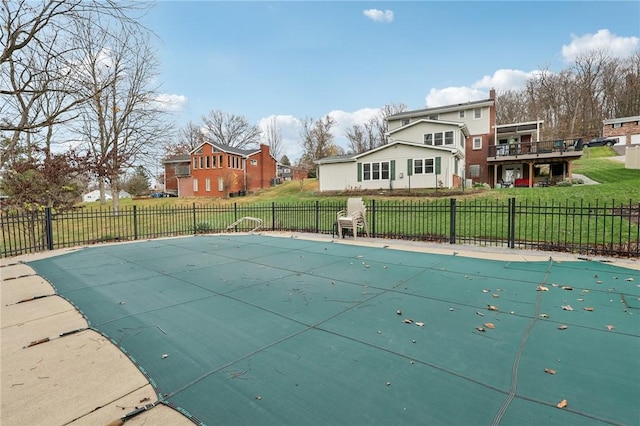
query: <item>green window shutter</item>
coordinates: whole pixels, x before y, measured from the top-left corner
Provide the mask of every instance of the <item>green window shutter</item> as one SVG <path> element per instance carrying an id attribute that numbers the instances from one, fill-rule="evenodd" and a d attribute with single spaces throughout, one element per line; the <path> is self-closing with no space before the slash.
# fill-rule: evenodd
<path id="1" fill-rule="evenodd" d="M 407 162 L 407 176 L 411 176 L 413 173 L 413 161 L 412 159 L 408 159 Z"/>
<path id="2" fill-rule="evenodd" d="M 441 172 L 441 157 L 436 157 L 435 160 L 435 172 L 436 174 L 440 174 Z"/>
<path id="3" fill-rule="evenodd" d="M 395 180 L 395 160 L 391 160 L 390 165 L 390 180 Z"/>
<path id="4" fill-rule="evenodd" d="M 357 163 L 357 181 L 360 182 L 362 181 L 362 163 Z"/>

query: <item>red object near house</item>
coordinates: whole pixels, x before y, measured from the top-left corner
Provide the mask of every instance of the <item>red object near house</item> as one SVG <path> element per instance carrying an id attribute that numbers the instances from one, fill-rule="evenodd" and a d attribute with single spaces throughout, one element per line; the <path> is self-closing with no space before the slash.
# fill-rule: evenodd
<path id="1" fill-rule="evenodd" d="M 269 146 L 263 145 L 256 149 L 246 150 L 219 144 L 205 142 L 196 148 L 187 156 L 179 156 L 166 159 L 163 163 L 165 167 L 165 191 L 182 197 L 191 196 L 216 197 L 237 194 L 243 194 L 250 191 L 266 188 L 274 184 L 276 177 L 276 159 L 271 156 Z"/>
<path id="2" fill-rule="evenodd" d="M 530 186 L 530 182 L 528 178 L 518 178 L 520 179 L 515 179 L 514 184 L 515 187 L 528 187 Z"/>

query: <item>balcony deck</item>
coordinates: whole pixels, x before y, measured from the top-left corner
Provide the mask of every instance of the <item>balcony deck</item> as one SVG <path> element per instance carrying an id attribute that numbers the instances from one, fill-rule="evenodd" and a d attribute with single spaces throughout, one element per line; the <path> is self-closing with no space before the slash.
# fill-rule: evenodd
<path id="1" fill-rule="evenodd" d="M 538 160 L 547 159 L 551 160 L 561 158 L 579 158 L 582 154 L 583 144 L 581 139 L 569 139 L 565 140 L 541 141 L 494 145 L 488 147 L 488 162 L 500 162 L 518 160 Z"/>

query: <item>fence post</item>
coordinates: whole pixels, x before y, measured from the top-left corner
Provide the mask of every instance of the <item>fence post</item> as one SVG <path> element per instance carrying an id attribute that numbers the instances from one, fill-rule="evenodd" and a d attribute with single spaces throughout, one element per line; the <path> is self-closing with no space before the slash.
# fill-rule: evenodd
<path id="1" fill-rule="evenodd" d="M 133 214 L 134 236 L 134 240 L 137 240 L 138 238 L 138 232 L 137 213 L 137 207 L 135 204 L 133 207 Z"/>
<path id="2" fill-rule="evenodd" d="M 450 244 L 455 244 L 456 242 L 456 199 L 451 197 L 450 202 L 450 236 L 449 240 Z"/>
<path id="3" fill-rule="evenodd" d="M 515 246 L 515 215 L 516 211 L 515 207 L 516 201 L 515 197 L 509 198 L 508 209 L 508 247 L 513 249 Z"/>
<path id="4" fill-rule="evenodd" d="M 374 238 L 376 237 L 376 208 L 375 199 L 371 199 L 371 237 Z"/>
<path id="5" fill-rule="evenodd" d="M 272 213 L 271 211 L 272 217 L 272 224 L 271 229 L 273 231 L 275 231 L 275 202 L 272 202 Z"/>
<path id="6" fill-rule="evenodd" d="M 52 251 L 54 248 L 53 236 L 52 217 L 52 211 L 51 207 L 45 207 L 45 229 L 47 249 Z"/>
<path id="7" fill-rule="evenodd" d="M 197 233 L 196 211 L 196 203 L 194 202 L 192 206 L 192 211 L 193 229 L 193 234 L 196 235 Z"/>
<path id="8" fill-rule="evenodd" d="M 237 204 L 237 202 L 234 202 L 234 221 L 235 223 L 238 219 Z M 237 224 L 236 227 L 237 229 Z"/>
<path id="9" fill-rule="evenodd" d="M 319 233 L 319 202 L 317 199 L 315 202 L 315 233 Z"/>

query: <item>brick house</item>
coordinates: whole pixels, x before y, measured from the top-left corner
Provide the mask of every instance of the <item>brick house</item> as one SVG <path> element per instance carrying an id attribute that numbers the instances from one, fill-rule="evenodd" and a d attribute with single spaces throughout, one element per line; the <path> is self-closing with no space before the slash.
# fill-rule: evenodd
<path id="1" fill-rule="evenodd" d="M 619 143 L 625 145 L 640 144 L 640 116 L 631 116 L 633 117 L 628 117 L 609 119 L 603 121 L 603 137 L 609 138 L 612 137 L 619 137 Z"/>
<path id="2" fill-rule="evenodd" d="M 165 172 L 165 192 L 182 197 L 194 196 L 211 197 L 218 197 L 266 188 L 274 184 L 276 179 L 276 168 L 277 162 L 270 152 L 269 146 L 261 144 L 259 148 L 246 150 L 219 144 L 205 142 L 186 155 L 172 157 L 163 161 Z"/>

